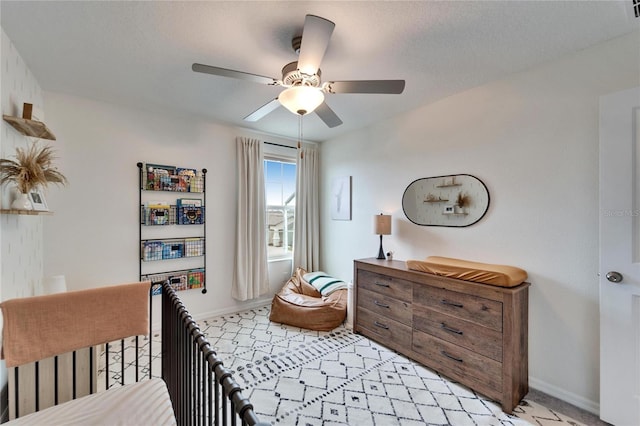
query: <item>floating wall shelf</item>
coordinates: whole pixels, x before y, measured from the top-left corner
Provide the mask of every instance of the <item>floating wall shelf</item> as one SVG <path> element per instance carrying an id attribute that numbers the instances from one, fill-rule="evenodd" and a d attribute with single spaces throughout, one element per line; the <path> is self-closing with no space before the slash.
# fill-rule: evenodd
<path id="1" fill-rule="evenodd" d="M 0 213 L 3 214 L 25 215 L 52 215 L 53 213 L 54 212 L 48 211 L 24 210 L 12 209 L 0 209 Z"/>
<path id="2" fill-rule="evenodd" d="M 3 119 L 7 122 L 19 132 L 24 135 L 49 140 L 56 140 L 55 136 L 45 124 L 39 121 L 22 118 L 13 116 L 3 115 Z"/>

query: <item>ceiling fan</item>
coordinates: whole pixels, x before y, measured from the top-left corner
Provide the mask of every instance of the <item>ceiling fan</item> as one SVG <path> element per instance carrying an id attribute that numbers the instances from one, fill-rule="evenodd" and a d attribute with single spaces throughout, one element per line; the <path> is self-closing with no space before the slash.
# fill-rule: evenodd
<path id="1" fill-rule="evenodd" d="M 388 94 L 399 94 L 403 92 L 405 85 L 405 80 L 362 80 L 321 82 L 321 71 L 319 67 L 328 46 L 335 24 L 327 19 L 313 15 L 306 15 L 302 36 L 293 37 L 292 46 L 299 55 L 298 61 L 291 62 L 283 67 L 281 80 L 269 77 L 223 68 L 195 63 L 192 66 L 192 71 L 239 79 L 267 85 L 280 86 L 286 88 L 279 95 L 244 118 L 247 121 L 256 121 L 262 118 L 282 105 L 295 114 L 304 115 L 314 111 L 328 127 L 332 128 L 341 125 L 342 121 L 324 101 L 324 94 L 351 93 Z"/>

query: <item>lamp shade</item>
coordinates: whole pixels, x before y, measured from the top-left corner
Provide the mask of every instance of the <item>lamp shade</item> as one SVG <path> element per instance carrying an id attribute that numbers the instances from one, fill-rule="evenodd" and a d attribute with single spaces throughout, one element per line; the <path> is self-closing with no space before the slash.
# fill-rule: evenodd
<path id="1" fill-rule="evenodd" d="M 43 285 L 43 294 L 52 294 L 66 292 L 67 290 L 66 284 L 66 280 L 64 275 L 57 275 L 51 276 L 45 278 Z"/>
<path id="2" fill-rule="evenodd" d="M 282 105 L 295 114 L 303 115 L 314 111 L 317 107 L 323 103 L 324 99 L 324 95 L 320 89 L 308 86 L 293 86 L 280 93 L 278 99 Z"/>
<path id="3" fill-rule="evenodd" d="M 381 235 L 391 235 L 391 215 L 386 215 L 380 214 L 374 216 L 374 234 Z"/>

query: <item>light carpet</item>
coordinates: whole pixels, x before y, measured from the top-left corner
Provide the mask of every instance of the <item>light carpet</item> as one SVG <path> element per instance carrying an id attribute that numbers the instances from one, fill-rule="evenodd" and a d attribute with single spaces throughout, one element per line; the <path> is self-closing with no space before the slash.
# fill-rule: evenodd
<path id="1" fill-rule="evenodd" d="M 200 327 L 226 366 L 234 372 L 234 378 L 243 388 L 243 394 L 250 399 L 259 418 L 275 425 L 327 426 L 350 425 L 401 426 L 424 425 L 581 425 L 581 423 L 525 398 L 510 416 L 503 413 L 498 404 L 381 345 L 342 326 L 330 332 L 320 332 L 269 322 L 269 306 L 199 321 Z M 120 353 L 116 344 L 110 358 L 110 377 L 119 378 Z M 159 374 L 160 346 L 157 332 L 153 338 L 153 373 Z M 125 376 L 133 375 L 133 368 L 126 367 Z M 142 371 L 148 372 L 148 361 L 143 361 Z M 127 346 L 124 358 L 131 349 Z M 143 350 L 148 354 L 148 344 Z"/>

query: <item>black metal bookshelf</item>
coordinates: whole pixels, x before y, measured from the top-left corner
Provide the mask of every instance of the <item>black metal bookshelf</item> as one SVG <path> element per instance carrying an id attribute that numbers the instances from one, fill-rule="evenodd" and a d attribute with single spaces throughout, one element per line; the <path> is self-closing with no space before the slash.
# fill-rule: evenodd
<path id="1" fill-rule="evenodd" d="M 152 292 L 159 295 L 163 283 L 168 281 L 176 291 L 200 289 L 203 294 L 207 292 L 206 265 L 206 169 L 199 170 L 138 162 L 139 176 L 139 280 L 144 281 L 148 280 L 152 282 Z M 181 268 L 163 268 L 162 264 L 174 266 L 183 261 L 191 263 L 189 267 Z M 150 229 L 161 229 L 150 234 Z M 161 193 L 161 197 L 152 197 Z M 177 195 L 174 200 L 171 194 Z"/>

